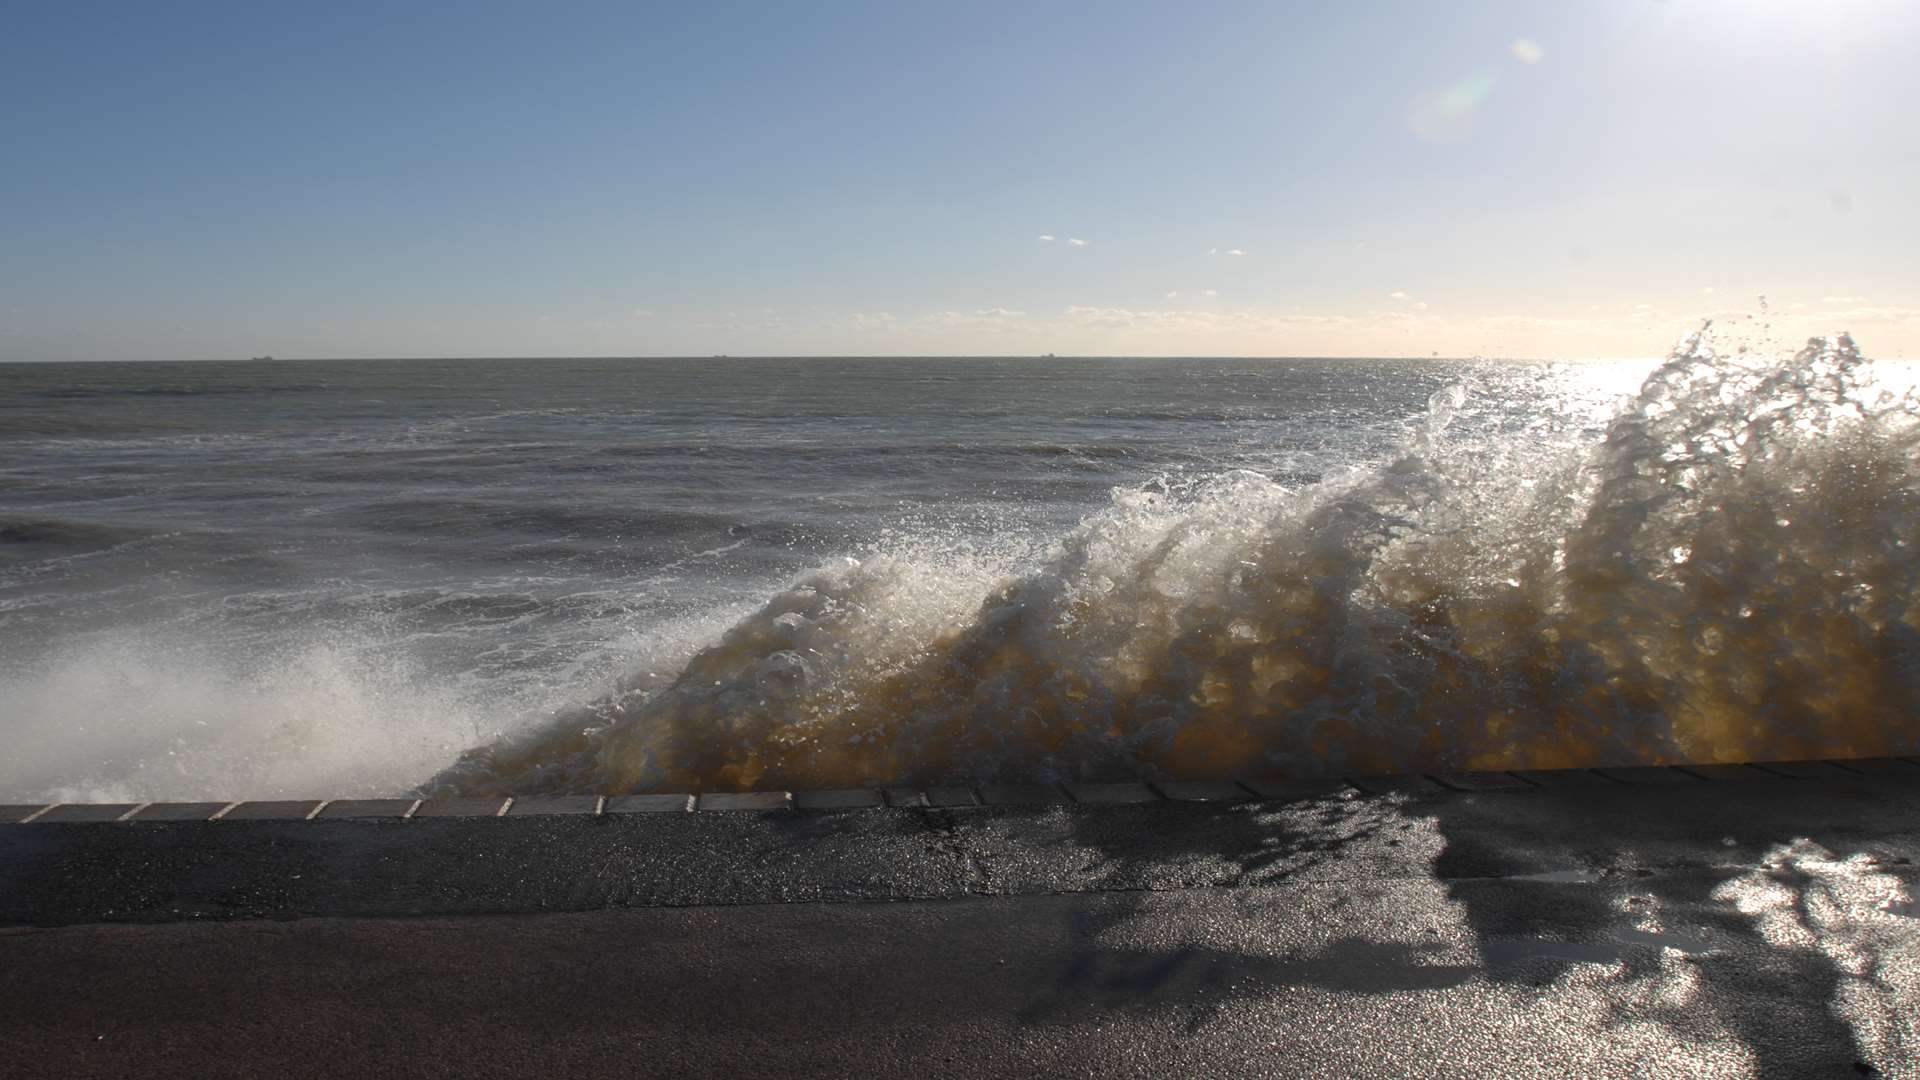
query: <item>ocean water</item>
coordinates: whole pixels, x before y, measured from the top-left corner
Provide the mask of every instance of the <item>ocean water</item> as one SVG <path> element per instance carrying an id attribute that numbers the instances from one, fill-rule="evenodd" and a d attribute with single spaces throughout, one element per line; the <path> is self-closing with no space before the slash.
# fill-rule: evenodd
<path id="1" fill-rule="evenodd" d="M 1530 766 L 1888 753 L 1920 750 L 1920 626 L 1912 549 L 1920 534 L 1919 413 L 1905 386 L 1841 339 L 1772 352 L 1696 335 L 1663 362 L 1527 363 L 1435 360 L 809 359 L 327 361 L 0 366 L 0 800 L 381 795 L 457 791 L 623 791 Z"/>

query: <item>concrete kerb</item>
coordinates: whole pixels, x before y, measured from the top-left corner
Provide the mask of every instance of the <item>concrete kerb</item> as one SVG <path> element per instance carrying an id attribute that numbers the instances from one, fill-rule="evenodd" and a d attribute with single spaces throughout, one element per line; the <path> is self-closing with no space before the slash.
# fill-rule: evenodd
<path id="1" fill-rule="evenodd" d="M 1920 778 L 1920 763 L 1896 757 L 1832 760 L 1826 762 L 1843 771 L 1865 776 L 1883 776 L 1898 779 L 1911 779 Z"/>
<path id="2" fill-rule="evenodd" d="M 794 808 L 795 803 L 793 794 L 786 791 L 723 793 L 702 793 L 697 797 L 696 810 L 703 811 L 733 812 L 750 811 L 766 812 L 773 811 L 787 811 Z"/>
<path id="3" fill-rule="evenodd" d="M 316 819 L 331 820 L 378 820 L 403 819 L 412 815 L 420 804 L 421 800 L 409 799 L 364 799 L 331 801 L 316 815 Z"/>
<path id="4" fill-rule="evenodd" d="M 1161 781 L 919 788 L 902 786 L 865 789 L 622 795 L 494 796 L 426 799 L 266 800 L 231 802 L 0 804 L 0 824 L 137 824 L 157 822 L 364 820 L 406 821 L 418 818 L 628 814 L 637 813 L 844 811 L 889 808 L 966 808 L 988 806 L 1087 806 L 1226 801 L 1281 801 L 1386 794 L 1438 799 L 1461 794 L 1511 793 L 1590 786 L 1677 786 L 1697 784 L 1890 781 L 1920 783 L 1920 758 L 1886 757 L 1820 761 L 1444 773 L 1315 780 L 1267 779 Z"/>
<path id="5" fill-rule="evenodd" d="M 155 802 L 147 805 L 125 820 L 137 823 L 191 821 L 209 821 L 240 804 L 233 802 Z"/>
<path id="6" fill-rule="evenodd" d="M 511 800 L 503 816 L 520 817 L 566 815 L 599 815 L 605 797 L 594 795 L 520 796 Z"/>
<path id="7" fill-rule="evenodd" d="M 694 810 L 694 796 L 690 794 L 646 794 L 609 797 L 604 804 L 602 812 L 609 815 L 635 813 L 686 813 Z"/>
<path id="8" fill-rule="evenodd" d="M 842 790 L 806 791 L 793 793 L 794 807 L 801 810 L 834 810 L 875 808 L 883 805 L 883 798 L 880 790 L 858 789 L 844 789 Z"/>

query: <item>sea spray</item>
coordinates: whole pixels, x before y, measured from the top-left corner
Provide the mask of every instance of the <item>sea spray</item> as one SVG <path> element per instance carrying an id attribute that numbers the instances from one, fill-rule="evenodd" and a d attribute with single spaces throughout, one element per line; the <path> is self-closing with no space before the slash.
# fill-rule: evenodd
<path id="1" fill-rule="evenodd" d="M 1691 336 L 1603 426 L 1546 413 L 1519 431 L 1449 437 L 1449 418 L 1472 405 L 1466 386 L 1443 388 L 1398 453 L 1376 466 L 1344 469 L 1298 490 L 1251 471 L 1121 489 L 1037 564 L 1016 572 L 924 553 L 853 560 L 808 574 L 697 653 L 669 685 L 613 694 L 526 735 L 477 748 L 426 786 L 429 791 L 724 789 L 1001 780 L 1341 773 L 1835 757 L 1913 752 L 1920 744 L 1914 543 L 1920 536 L 1920 405 L 1878 384 L 1871 365 L 1845 336 L 1772 360 L 1716 353 L 1706 331 Z"/>

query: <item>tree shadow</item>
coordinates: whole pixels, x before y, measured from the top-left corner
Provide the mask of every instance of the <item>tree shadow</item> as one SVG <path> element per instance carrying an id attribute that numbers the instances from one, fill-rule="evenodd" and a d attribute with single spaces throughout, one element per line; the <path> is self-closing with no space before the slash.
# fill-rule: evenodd
<path id="1" fill-rule="evenodd" d="M 1789 828 L 1754 826 L 1728 856 L 1669 866 L 1690 805 L 1650 813 L 1645 788 L 1608 792 L 1308 800 L 1282 806 L 1256 804 L 1214 814 L 1210 828 L 1174 828 L 1176 842 L 1162 847 L 1116 836 L 1101 814 L 1075 815 L 1071 838 L 1096 853 L 1091 870 L 1100 888 L 1132 890 L 1070 920 L 1071 957 L 1050 985 L 1037 988 L 1023 1017 L 1032 1022 L 1063 1021 L 1101 1011 L 1184 1010 L 1186 1031 L 1195 1033 L 1236 1002 L 1263 1000 L 1302 986 L 1351 996 L 1447 991 L 1476 981 L 1548 1000 L 1574 984 L 1602 999 L 1598 1037 L 1654 1025 L 1683 1045 L 1738 1044 L 1758 1076 L 1875 1075 L 1889 1066 L 1887 1048 L 1863 1046 L 1859 1017 L 1841 1008 L 1843 990 L 1879 976 L 1887 940 L 1821 941 L 1836 926 L 1831 865 L 1794 856 Z M 1404 881 L 1427 882 L 1464 927 L 1477 963 L 1435 941 L 1377 939 L 1370 930 L 1321 942 L 1305 952 L 1176 939 L 1160 945 L 1129 929 L 1151 924 L 1153 891 L 1196 885 L 1253 887 L 1318 879 L 1337 891 L 1341 875 L 1378 882 L 1398 871 L 1382 859 L 1415 869 Z M 1899 1009 L 1898 991 L 1881 979 L 1880 999 Z M 1583 868 L 1537 874 L 1541 861 Z M 1285 918 L 1286 913 L 1244 909 L 1251 918 Z"/>
<path id="2" fill-rule="evenodd" d="M 1813 912 L 1825 883 L 1800 860 L 1779 856 L 1806 842 L 1772 823 L 1751 821 L 1729 857 L 1677 867 L 1650 868 L 1648 851 L 1670 842 L 1693 803 L 1676 803 L 1678 822 L 1634 805 L 1657 797 L 1644 789 L 1605 793 L 1598 820 L 1589 819 L 1579 860 L 1597 869 L 1567 881 L 1556 875 L 1485 877 L 1491 818 L 1486 807 L 1510 796 L 1433 799 L 1419 808 L 1445 841 L 1432 871 L 1462 912 L 1485 961 L 1485 978 L 1493 983 L 1547 989 L 1570 975 L 1605 972 L 1607 1025 L 1613 1029 L 1652 1023 L 1686 1039 L 1732 1038 L 1750 1053 L 1754 1076 L 1879 1075 L 1856 1021 L 1841 1012 L 1841 988 L 1854 978 L 1818 940 L 1830 917 Z M 1512 808 L 1538 818 L 1539 804 L 1552 800 L 1567 826 L 1596 809 L 1593 799 L 1537 792 L 1520 795 Z M 1784 941 L 1749 900 L 1766 891 L 1771 904 L 1784 907 L 1802 940 Z M 1722 789 L 1689 795 L 1741 794 Z"/>

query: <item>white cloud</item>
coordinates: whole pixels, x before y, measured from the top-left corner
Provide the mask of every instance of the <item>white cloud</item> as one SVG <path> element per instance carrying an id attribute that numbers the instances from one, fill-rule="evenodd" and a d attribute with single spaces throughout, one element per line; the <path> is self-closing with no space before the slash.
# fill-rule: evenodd
<path id="1" fill-rule="evenodd" d="M 1518 38 L 1511 44 L 1510 51 L 1515 58 L 1526 64 L 1537 64 L 1544 58 L 1544 52 L 1540 45 L 1526 38 Z"/>
<path id="2" fill-rule="evenodd" d="M 1176 299 L 1180 294 L 1178 290 L 1170 290 L 1165 295 L 1165 299 Z"/>
<path id="3" fill-rule="evenodd" d="M 970 313 L 950 310 L 931 313 L 914 319 L 905 329 L 911 330 L 940 330 L 969 329 L 993 331 L 1011 331 L 1021 329 L 1020 325 L 1026 318 L 1026 311 L 1001 308 L 979 309 Z"/>
<path id="4" fill-rule="evenodd" d="M 1225 254 L 1232 256 L 1243 256 L 1247 253 L 1242 249 L 1234 248 L 1226 251 Z"/>
<path id="5" fill-rule="evenodd" d="M 1070 238 L 1067 241 L 1069 245 L 1079 247 L 1087 246 L 1088 241 L 1078 238 Z"/>
<path id="6" fill-rule="evenodd" d="M 1397 290 L 1389 293 L 1389 298 L 1403 301 L 1408 299 L 1408 294 L 1403 291 Z"/>
<path id="7" fill-rule="evenodd" d="M 1422 311 L 1427 310 L 1429 305 L 1423 301 L 1413 303 L 1413 309 Z"/>
<path id="8" fill-rule="evenodd" d="M 1701 291 L 1702 295 L 1712 295 L 1716 294 L 1716 290 L 1713 286 L 1702 287 Z"/>
<path id="9" fill-rule="evenodd" d="M 1210 297 L 1214 297 L 1218 295 L 1217 290 L 1211 289 L 1202 290 L 1203 295 Z"/>
<path id="10" fill-rule="evenodd" d="M 1216 248 L 1210 248 L 1208 254 L 1211 255 L 1215 255 L 1219 254 L 1220 249 Z"/>
<path id="11" fill-rule="evenodd" d="M 1042 234 L 1037 238 L 1041 241 L 1049 242 L 1053 241 L 1057 238 L 1051 234 Z"/>
<path id="12" fill-rule="evenodd" d="M 1136 310 L 1119 308 L 1077 305 L 1065 308 L 1061 318 L 1068 326 L 1101 329 L 1125 329 L 1149 333 L 1205 334 L 1271 334 L 1302 329 L 1357 325 L 1358 321 L 1346 316 L 1179 309 Z"/>

